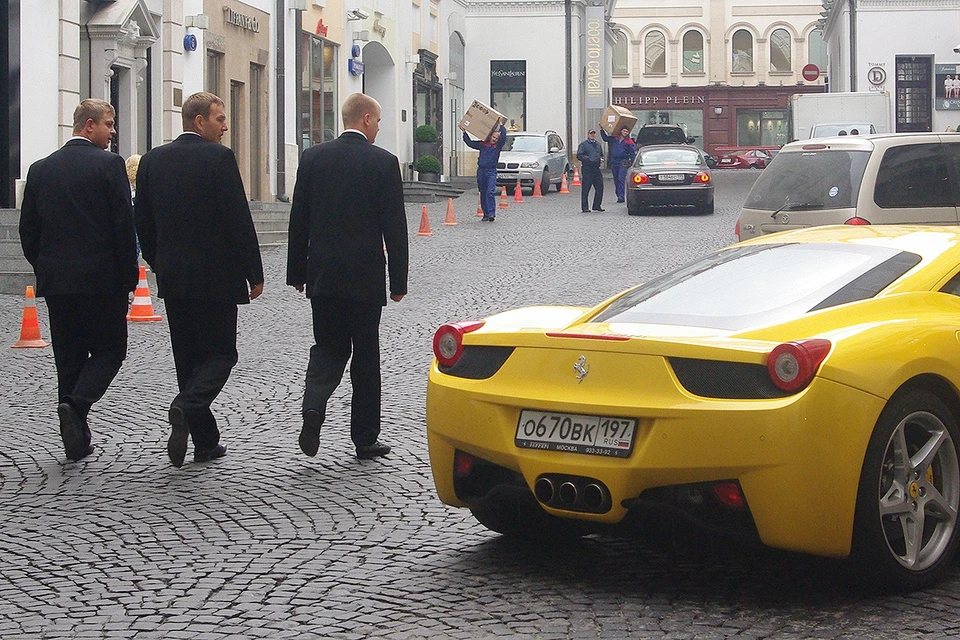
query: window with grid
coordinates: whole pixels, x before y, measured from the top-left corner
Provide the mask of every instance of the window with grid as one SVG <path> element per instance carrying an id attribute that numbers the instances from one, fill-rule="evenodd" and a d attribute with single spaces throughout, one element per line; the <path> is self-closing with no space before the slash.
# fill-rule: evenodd
<path id="1" fill-rule="evenodd" d="M 930 57 L 920 56 L 896 56 L 896 132 L 932 132 L 932 62 Z"/>

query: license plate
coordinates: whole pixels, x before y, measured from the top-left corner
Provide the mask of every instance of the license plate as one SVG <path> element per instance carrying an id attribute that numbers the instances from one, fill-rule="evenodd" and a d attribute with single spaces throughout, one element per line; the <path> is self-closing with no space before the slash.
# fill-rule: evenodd
<path id="1" fill-rule="evenodd" d="M 729 159 L 723 159 L 719 162 L 722 164 L 729 164 L 733 163 L 733 160 Z"/>
<path id="2" fill-rule="evenodd" d="M 658 178 L 660 182 L 681 182 L 685 180 L 685 176 L 682 174 L 659 174 Z"/>
<path id="3" fill-rule="evenodd" d="M 522 410 L 515 436 L 515 445 L 524 448 L 558 451 L 627 458 L 631 453 L 638 420 L 614 417 Z"/>

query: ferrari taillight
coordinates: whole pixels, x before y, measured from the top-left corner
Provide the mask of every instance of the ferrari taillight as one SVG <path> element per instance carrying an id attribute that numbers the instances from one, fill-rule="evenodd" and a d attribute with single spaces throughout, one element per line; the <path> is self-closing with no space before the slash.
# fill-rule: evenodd
<path id="1" fill-rule="evenodd" d="M 871 223 L 867 220 L 863 218 L 855 216 L 845 221 L 844 224 L 849 225 L 870 225 Z"/>
<path id="2" fill-rule="evenodd" d="M 715 494 L 720 501 L 725 505 L 732 508 L 741 509 L 746 506 L 746 501 L 738 482 L 734 481 L 715 482 L 712 487 Z"/>
<path id="3" fill-rule="evenodd" d="M 832 345 L 829 340 L 821 339 L 811 339 L 794 342 L 782 343 L 772 350 L 768 357 L 767 366 L 771 379 L 776 386 L 785 391 L 792 392 L 801 390 L 811 382 L 821 364 L 829 352 Z"/>
<path id="4" fill-rule="evenodd" d="M 637 173 L 632 176 L 632 181 L 636 184 L 646 184 L 650 182 L 649 178 L 646 174 L 642 173 Z"/>
<path id="5" fill-rule="evenodd" d="M 469 321 L 471 322 L 451 323 L 442 325 L 435 334 L 433 341 L 434 354 L 441 365 L 449 367 L 454 365 L 459 359 L 463 352 L 462 338 L 464 334 L 474 331 L 483 326 L 484 322 L 480 321 Z"/>

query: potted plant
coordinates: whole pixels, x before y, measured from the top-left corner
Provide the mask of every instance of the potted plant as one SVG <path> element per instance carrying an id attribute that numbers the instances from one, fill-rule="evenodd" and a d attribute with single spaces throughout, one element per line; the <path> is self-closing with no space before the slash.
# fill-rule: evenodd
<path id="1" fill-rule="evenodd" d="M 415 159 L 419 159 L 420 157 L 430 155 L 437 156 L 437 146 L 438 134 L 436 128 L 431 125 L 421 125 L 414 130 L 414 155 Z"/>
<path id="2" fill-rule="evenodd" d="M 419 181 L 428 182 L 432 182 L 439 183 L 442 170 L 442 165 L 440 161 L 436 156 L 430 155 L 425 155 L 415 160 L 414 167 L 418 174 Z"/>

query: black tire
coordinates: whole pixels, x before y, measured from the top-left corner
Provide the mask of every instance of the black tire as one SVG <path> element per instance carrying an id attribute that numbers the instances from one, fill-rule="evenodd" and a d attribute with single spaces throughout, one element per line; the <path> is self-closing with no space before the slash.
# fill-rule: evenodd
<path id="1" fill-rule="evenodd" d="M 549 170 L 545 169 L 542 176 L 541 181 L 541 194 L 546 195 L 550 190 L 551 185 L 550 180 L 550 175 Z"/>
<path id="2" fill-rule="evenodd" d="M 894 396 L 883 410 L 869 442 L 862 468 L 856 507 L 852 558 L 864 582 L 885 591 L 899 592 L 916 590 L 941 579 L 950 568 L 960 537 L 957 514 L 960 503 L 960 435 L 956 417 L 944 402 L 928 391 L 910 390 Z M 930 449 L 922 458 L 916 453 L 925 449 Z"/>

